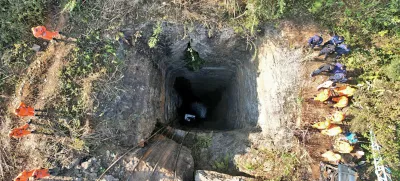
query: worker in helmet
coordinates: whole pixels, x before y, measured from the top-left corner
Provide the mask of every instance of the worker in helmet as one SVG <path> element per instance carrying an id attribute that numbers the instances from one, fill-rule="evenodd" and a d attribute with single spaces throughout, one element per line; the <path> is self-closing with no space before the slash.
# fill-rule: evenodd
<path id="1" fill-rule="evenodd" d="M 327 81 L 319 85 L 317 88 L 318 92 L 320 89 L 328 89 L 332 87 L 333 85 L 334 87 L 334 82 L 330 80 Z"/>
<path id="2" fill-rule="evenodd" d="M 331 136 L 335 136 L 341 133 L 342 133 L 342 131 L 341 127 L 332 124 L 329 128 L 321 131 L 322 134 L 324 135 Z"/>
<path id="3" fill-rule="evenodd" d="M 327 44 L 329 45 L 324 46 L 320 51 L 318 55 L 318 57 L 322 55 L 324 55 L 324 60 L 326 60 L 330 54 L 334 53 L 335 51 L 335 45 Z"/>
<path id="4" fill-rule="evenodd" d="M 332 123 L 339 124 L 343 122 L 341 121 L 343 121 L 345 117 L 345 113 L 341 111 L 337 111 L 333 112 L 330 116 L 329 114 L 328 118 Z"/>
<path id="5" fill-rule="evenodd" d="M 329 99 L 332 94 L 331 90 L 329 89 L 325 89 L 319 93 L 315 98 L 314 96 L 314 100 L 318 101 L 323 102 Z"/>
<path id="6" fill-rule="evenodd" d="M 28 130 L 30 123 L 31 125 L 31 120 L 30 120 L 24 125 L 20 127 L 16 128 L 15 128 L 9 132 L 9 137 L 18 138 L 20 138 L 35 132 L 34 130 L 30 131 Z"/>
<path id="7" fill-rule="evenodd" d="M 338 45 L 335 49 L 336 55 L 335 59 L 340 59 L 342 55 L 346 55 L 350 53 L 350 47 L 349 49 L 348 45 L 344 44 L 342 44 Z"/>
<path id="8" fill-rule="evenodd" d="M 192 120 L 192 123 L 195 119 L 195 115 L 189 114 L 185 114 L 184 118 L 186 121 L 191 122 Z"/>
<path id="9" fill-rule="evenodd" d="M 353 146 L 351 146 L 348 142 L 340 140 L 336 140 L 335 143 L 334 147 L 337 152 L 342 153 L 349 153 L 353 150 Z"/>
<path id="10" fill-rule="evenodd" d="M 323 153 L 321 156 L 329 161 L 334 162 L 339 162 L 341 159 L 342 158 L 340 154 L 337 154 L 331 151 L 326 151 L 328 152 Z"/>
<path id="11" fill-rule="evenodd" d="M 334 83 L 340 82 L 343 83 L 347 81 L 346 74 L 347 76 L 346 66 L 340 63 L 335 63 L 337 64 L 325 64 L 321 66 L 317 69 L 313 71 L 310 75 L 312 77 L 313 77 L 320 74 L 320 73 L 325 72 L 331 73 L 334 75 L 329 77 L 329 80 L 332 81 L 331 85 Z"/>
<path id="12" fill-rule="evenodd" d="M 35 170 L 32 175 L 34 179 L 39 179 L 51 176 L 53 173 L 54 172 L 53 169 L 50 169 L 42 168 L 40 169 L 35 169 Z"/>
<path id="13" fill-rule="evenodd" d="M 329 34 L 331 37 L 331 39 L 324 43 L 323 46 L 332 45 L 336 46 L 342 44 L 345 40 L 343 36 L 340 36 L 333 32 L 329 33 Z"/>
<path id="14" fill-rule="evenodd" d="M 337 103 L 333 105 L 333 107 L 338 108 L 343 108 L 347 106 L 348 106 L 349 99 L 345 96 L 339 96 L 341 97 L 336 97 L 332 98 L 332 101 Z"/>
<path id="15" fill-rule="evenodd" d="M 323 38 L 321 37 L 322 36 L 317 34 L 313 36 L 308 40 L 308 44 L 312 50 L 313 49 L 314 49 L 315 46 L 320 47 L 323 41 Z"/>
<path id="16" fill-rule="evenodd" d="M 324 121 L 316 123 L 313 125 L 311 126 L 314 128 L 322 130 L 329 128 L 331 124 L 330 125 L 330 120 L 328 119 L 325 121 Z"/>
<path id="17" fill-rule="evenodd" d="M 15 181 L 29 181 L 29 178 L 33 176 L 32 175 L 35 170 L 29 170 L 31 171 L 22 170 L 24 171 L 20 173 L 14 180 Z"/>
<path id="18" fill-rule="evenodd" d="M 44 26 L 36 26 L 38 27 L 34 27 L 31 29 L 33 34 L 36 38 L 39 38 L 50 41 L 51 40 L 55 39 L 60 37 L 60 33 L 57 31 L 47 31 L 46 27 Z"/>
<path id="19" fill-rule="evenodd" d="M 348 97 L 353 96 L 356 90 L 356 89 L 353 88 L 347 85 L 343 85 L 345 86 L 341 86 L 334 89 L 335 94 L 336 93 L 338 93 L 339 96 L 346 96 Z"/>
<path id="20" fill-rule="evenodd" d="M 37 116 L 39 117 L 44 115 L 39 115 L 35 113 L 40 112 L 42 112 L 43 114 L 44 111 L 36 109 L 32 108 L 34 107 L 29 106 L 28 107 L 25 103 L 21 102 L 19 107 L 15 110 L 15 114 L 18 116 L 22 117 L 33 116 Z"/>

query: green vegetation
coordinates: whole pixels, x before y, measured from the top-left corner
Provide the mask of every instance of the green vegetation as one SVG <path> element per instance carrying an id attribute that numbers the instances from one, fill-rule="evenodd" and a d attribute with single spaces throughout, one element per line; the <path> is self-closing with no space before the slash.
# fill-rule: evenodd
<path id="1" fill-rule="evenodd" d="M 205 62 L 199 55 L 199 53 L 192 49 L 189 44 L 187 49 L 186 52 L 185 57 L 186 63 L 187 61 L 186 67 L 188 67 L 188 69 L 192 71 L 196 71 L 200 69 L 201 67 Z"/>
<path id="2" fill-rule="evenodd" d="M 86 117 L 85 108 L 83 97 L 82 80 L 83 79 L 94 73 L 106 70 L 106 73 L 114 71 L 118 63 L 116 55 L 116 51 L 114 42 L 102 39 L 99 31 L 97 31 L 90 34 L 90 35 L 78 40 L 77 47 L 75 47 L 69 57 L 71 62 L 61 71 L 61 92 L 58 103 L 55 105 L 60 117 L 67 118 L 73 122 L 69 126 L 72 130 L 76 130 L 80 128 L 82 124 L 81 121 Z M 78 134 L 72 136 L 74 137 L 81 136 Z M 75 131 L 70 133 L 76 133 Z"/>
<path id="3" fill-rule="evenodd" d="M 222 172 L 226 172 L 228 170 L 229 166 L 229 161 L 231 160 L 229 160 L 231 156 L 228 154 L 226 154 L 224 158 L 220 158 L 220 160 L 215 161 L 213 167 L 215 169 Z"/>
<path id="4" fill-rule="evenodd" d="M 155 17 L 145 17 L 138 22 L 154 19 L 159 20 L 153 30 L 152 35 L 147 43 L 150 48 L 156 48 L 163 30 L 161 20 L 169 20 L 184 24 L 200 23 L 209 28 L 209 36 L 212 36 L 213 29 L 231 27 L 238 33 L 248 38 L 249 42 L 255 39 L 261 25 L 269 21 L 276 21 L 283 17 L 292 18 L 301 13 L 311 17 L 322 25 L 345 37 L 346 43 L 350 45 L 352 53 L 341 60 L 352 70 L 358 89 L 349 112 L 355 117 L 351 122 L 352 130 L 362 133 L 368 138 L 368 130 L 373 129 L 382 148 L 385 163 L 392 169 L 396 181 L 400 176 L 400 137 L 400 94 L 400 22 L 400 0 L 379 1 L 375 0 L 351 1 L 316 0 L 308 1 L 270 0 L 250 0 L 246 1 L 228 0 L 216 3 L 210 2 L 200 4 L 196 1 L 183 1 L 163 7 L 163 14 L 158 6 L 142 6 L 150 9 L 142 10 L 131 7 L 102 9 L 104 7 L 103 1 L 62 0 L 59 9 L 69 14 L 68 36 L 79 37 L 77 44 L 68 57 L 69 61 L 62 71 L 60 79 L 61 91 L 54 106 L 60 120 L 57 130 L 71 139 L 65 143 L 73 150 L 80 152 L 88 152 L 89 146 L 82 137 L 84 120 L 89 118 L 85 110 L 82 80 L 95 73 L 111 73 L 121 64 L 116 56 L 117 41 L 101 38 L 103 30 L 113 35 L 121 25 L 122 20 L 130 11 Z M 37 41 L 32 35 L 31 27 L 43 24 L 51 12 L 45 11 L 50 9 L 52 1 L 44 0 L 27 1 L 21 0 L 0 0 L 0 103 L 0 117 L 6 117 L 7 103 L 14 93 L 15 87 L 36 53 L 29 48 Z M 254 150 L 254 155 L 258 160 L 245 160 L 239 165 L 255 175 L 265 175 L 265 167 L 271 166 L 277 168 L 276 179 L 284 179 L 290 176 L 299 163 L 295 154 L 263 150 Z M 187 67 L 194 71 L 199 70 L 204 63 L 197 52 L 188 47 L 186 54 Z M 199 136 L 193 146 L 194 156 L 198 157 L 203 149 L 208 148 L 211 143 L 211 136 Z M 3 172 L 12 172 L 12 159 L 15 155 L 11 154 L 8 158 L 0 156 L 0 179 L 11 178 Z M 4 145 L 4 150 L 0 150 L 0 155 L 8 155 L 13 149 L 5 139 L 0 139 L 0 144 Z M 214 162 L 216 168 L 222 170 L 228 167 L 228 158 Z M 66 145 L 47 143 L 55 154 Z M 139 30 L 134 36 L 134 43 L 143 35 Z M 297 103 L 304 102 L 303 98 L 299 97 Z M 123 35 L 119 33 L 114 37 L 119 38 Z M 54 122 L 52 126 L 50 130 L 58 123 Z M 2 127 L 4 120 L 0 120 Z M 155 3 L 151 1 L 143 3 Z"/>
<path id="5" fill-rule="evenodd" d="M 27 1 L 21 0 L 0 0 L 0 103 L 0 117 L 3 117 L 0 121 L 0 126 L 2 133 L 6 132 L 10 127 L 9 123 L 13 121 L 8 116 L 8 111 L 7 107 L 10 99 L 14 93 L 15 89 L 15 85 L 19 82 L 24 71 L 26 69 L 35 53 L 30 48 L 34 41 L 34 37 L 32 36 L 31 27 L 43 24 L 46 11 L 45 11 L 48 0 Z M 15 152 L 9 140 L 10 138 L 6 135 L 0 135 L 0 145 L 2 145 L 0 151 L 0 181 L 14 177 L 10 174 L 15 170 Z"/>
<path id="6" fill-rule="evenodd" d="M 62 11 L 63 12 L 71 12 L 75 9 L 77 5 L 77 1 L 75 0 L 71 0 L 69 1 L 68 1 L 66 5 L 64 7 Z"/>
<path id="7" fill-rule="evenodd" d="M 196 163 L 197 160 L 202 159 L 206 159 L 203 157 L 206 157 L 210 156 L 208 150 L 207 150 L 211 145 L 212 137 L 212 133 L 208 135 L 200 134 L 202 135 L 196 135 L 191 146 L 190 147 L 192 151 L 192 155 Z"/>
<path id="8" fill-rule="evenodd" d="M 31 27 L 43 24 L 46 16 L 46 9 L 48 1 L 46 0 L 27 1 L 21 0 L 0 0 L 0 36 L 0 49 L 11 47 L 15 44 L 20 44 L 24 42 L 33 42 L 34 38 L 31 31 Z"/>
<path id="9" fill-rule="evenodd" d="M 160 20 L 153 29 L 153 33 L 148 42 L 148 44 L 150 48 L 154 48 L 157 44 L 157 43 L 159 40 L 159 36 L 162 31 L 162 28 Z"/>
<path id="10" fill-rule="evenodd" d="M 231 26 L 235 29 L 235 31 L 239 33 L 243 33 L 249 36 L 254 36 L 257 31 L 258 25 L 265 21 L 274 20 L 280 18 L 285 13 L 286 7 L 286 0 L 250 0 L 243 4 L 241 8 L 240 6 L 232 10 L 235 12 L 228 12 L 230 15 L 230 22 Z M 231 3 L 238 3 L 235 1 L 231 1 Z"/>
<path id="11" fill-rule="evenodd" d="M 203 148 L 208 148 L 210 146 L 212 139 L 212 134 L 207 136 L 202 136 L 200 135 L 196 137 L 196 141 L 193 146 L 193 147 L 195 150 L 199 150 L 199 151 Z"/>
<path id="12" fill-rule="evenodd" d="M 29 1 L 15 0 L 16 1 L 6 0 L 0 0 L 0 54 L 1 58 L 0 69 L 0 95 L 7 96 L 12 93 L 15 84 L 19 78 L 18 76 L 21 72 L 29 63 L 35 52 L 29 49 L 34 42 L 34 38 L 31 31 L 31 27 L 43 24 L 46 11 L 45 11 L 48 0 Z"/>
<path id="13" fill-rule="evenodd" d="M 294 170 L 299 167 L 300 161 L 295 153 L 278 151 L 265 149 L 260 149 L 252 148 L 248 154 L 240 156 L 237 162 L 238 167 L 246 173 L 253 175 L 260 179 L 277 180 L 292 180 L 294 174 Z"/>
<path id="14" fill-rule="evenodd" d="M 343 1 L 317 0 L 309 4 L 309 11 L 324 25 L 331 28 L 337 33 L 344 36 L 347 43 L 351 45 L 352 49 L 352 53 L 343 60 L 349 68 L 353 68 L 358 75 L 356 79 L 359 88 L 357 93 L 354 97 L 354 106 L 351 107 L 351 112 L 355 117 L 352 121 L 352 130 L 364 133 L 368 138 L 368 133 L 371 128 L 374 130 L 378 141 L 382 146 L 382 150 L 385 164 L 389 165 L 392 170 L 396 180 L 400 174 L 400 166 L 396 163 L 400 163 L 400 144 L 398 127 L 400 126 L 400 102 L 399 96 L 400 64 L 400 0 L 393 0 L 385 2 L 372 0 L 364 1 Z"/>

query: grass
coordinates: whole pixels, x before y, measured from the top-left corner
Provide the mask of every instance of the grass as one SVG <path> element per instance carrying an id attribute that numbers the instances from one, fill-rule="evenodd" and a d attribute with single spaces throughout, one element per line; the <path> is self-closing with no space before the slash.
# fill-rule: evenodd
<path id="1" fill-rule="evenodd" d="M 252 0 L 244 1 L 232 0 L 220 1 L 212 0 L 190 1 L 146 1 L 139 4 L 126 4 L 115 1 L 100 1 L 63 0 L 61 10 L 68 13 L 70 23 L 64 28 L 70 36 L 78 38 L 77 46 L 69 56 L 69 62 L 61 73 L 61 92 L 53 106 L 57 113 L 54 122 L 48 122 L 48 128 L 44 128 L 46 133 L 56 133 L 68 139 L 48 139 L 48 146 L 43 152 L 49 156 L 49 160 L 65 165 L 69 162 L 57 152 L 64 150 L 66 155 L 71 155 L 89 152 L 91 143 L 83 138 L 90 115 L 88 113 L 90 95 L 93 80 L 84 82 L 92 76 L 99 78 L 116 71 L 121 63 L 116 57 L 117 42 L 103 37 L 121 37 L 120 28 L 132 18 L 137 24 L 151 19 L 157 23 L 148 42 L 150 48 L 156 47 L 159 42 L 162 30 L 161 21 L 168 21 L 184 24 L 186 33 L 194 30 L 194 26 L 198 23 L 203 25 L 209 29 L 209 37 L 213 36 L 217 31 L 230 26 L 239 34 L 248 39 L 249 45 L 255 39 L 263 23 L 276 20 L 297 9 L 291 1 L 279 0 Z M 398 99 L 392 99 L 398 96 L 399 64 L 399 34 L 398 1 L 391 1 L 385 4 L 375 1 L 371 3 L 359 2 L 339 2 L 316 0 L 314 1 L 299 1 L 302 7 L 309 7 L 308 13 L 319 19 L 322 24 L 345 36 L 347 42 L 353 47 L 353 53 L 343 60 L 349 67 L 356 68 L 362 67 L 362 73 L 357 79 L 361 84 L 360 93 L 354 96 L 354 105 L 351 109 L 356 118 L 352 121 L 353 129 L 362 132 L 368 131 L 369 127 L 374 127 L 378 139 L 383 146 L 384 159 L 397 175 L 399 158 L 398 131 L 390 128 L 398 128 Z M 14 94 L 15 88 L 34 56 L 34 52 L 29 50 L 32 44 L 38 42 L 31 36 L 30 27 L 43 23 L 49 13 L 48 0 L 30 1 L 14 0 L 16 1 L 0 0 L 1 12 L 1 24 L 8 25 L 0 27 L 0 49 L 2 57 L 0 67 L 0 95 L 1 107 L 0 116 L 6 119 L 0 121 L 2 129 L 0 156 L 0 179 L 11 178 L 10 173 L 15 171 L 15 147 L 6 136 L 8 130 L 15 126 L 6 105 Z M 295 153 L 253 149 L 252 158 L 260 158 L 255 161 L 243 157 L 240 167 L 259 176 L 268 175 L 263 168 L 269 164 L 277 170 L 275 179 L 288 178 L 299 163 Z M 211 136 L 199 136 L 193 146 L 195 155 L 211 145 Z M 198 70 L 203 63 L 193 50 L 189 52 L 189 69 Z M 214 163 L 215 167 L 222 170 L 229 166 L 224 158 Z M 142 36 L 143 32 L 135 32 L 135 42 Z M 301 104 L 303 98 L 296 98 L 297 104 Z M 144 15 L 139 18 L 137 14 Z M 278 168 L 278 164 L 284 165 Z"/>
<path id="2" fill-rule="evenodd" d="M 304 2 L 309 6 L 309 11 L 322 25 L 330 28 L 340 35 L 345 36 L 346 44 L 351 45 L 352 53 L 341 60 L 348 68 L 356 70 L 358 75 L 353 77 L 358 85 L 357 93 L 353 97 L 353 106 L 350 107 L 350 113 L 355 117 L 351 121 L 351 129 L 364 135 L 369 139 L 368 133 L 370 129 L 374 130 L 378 141 L 382 148 L 383 162 L 391 168 L 394 180 L 399 180 L 400 176 L 400 166 L 397 164 L 400 160 L 400 147 L 398 137 L 399 133 L 395 128 L 399 126 L 398 113 L 400 109 L 397 97 L 399 88 L 398 83 L 400 75 L 398 70 L 400 59 L 400 27 L 400 21 L 398 16 L 400 12 L 400 4 L 398 0 L 385 2 L 375 1 L 355 1 L 349 2 L 345 1 L 339 2 L 320 0 L 316 0 L 311 2 Z"/>
<path id="3" fill-rule="evenodd" d="M 212 138 L 212 133 L 210 134 L 198 134 L 196 135 L 192 144 L 190 147 L 192 151 L 192 155 L 196 165 L 196 161 L 200 159 L 207 159 L 205 158 L 201 158 L 204 156 L 208 157 L 209 155 L 209 153 L 207 149 L 211 146 Z"/>
<path id="4" fill-rule="evenodd" d="M 300 162 L 296 153 L 286 152 L 272 150 L 252 148 L 247 154 L 239 156 L 236 160 L 237 165 L 241 171 L 254 176 L 259 179 L 280 180 L 291 180 L 294 175 L 295 168 L 299 167 Z"/>
<path id="5" fill-rule="evenodd" d="M 8 103 L 13 97 L 16 85 L 20 82 L 25 71 L 35 54 L 30 48 L 36 41 L 31 34 L 30 28 L 44 22 L 44 14 L 46 14 L 47 0 L 29 1 L 25 1 L 15 0 L 17 1 L 0 0 L 0 18 L 0 25 L 0 53 L 1 57 L 0 70 L 0 117 L 4 118 L 0 122 L 1 131 L 0 140 L 1 147 L 0 150 L 0 180 L 12 178 L 14 173 L 18 167 L 15 163 L 18 153 L 15 152 L 15 146 L 8 136 L 8 131 L 19 123 L 14 118 L 9 116 Z"/>
<path id="6" fill-rule="evenodd" d="M 189 44 L 187 49 L 186 52 L 185 56 L 186 66 L 189 70 L 193 71 L 197 71 L 197 70 L 201 69 L 202 65 L 206 62 L 199 56 L 199 53 L 192 49 Z"/>
<path id="7" fill-rule="evenodd" d="M 215 161 L 213 167 L 215 169 L 218 171 L 222 172 L 226 172 L 227 171 L 229 167 L 230 155 L 228 154 L 226 154 L 224 158 L 220 158 L 220 160 Z"/>
<path id="8" fill-rule="evenodd" d="M 148 44 L 150 48 L 154 48 L 157 44 L 157 43 L 159 40 L 159 36 L 162 31 L 162 28 L 161 23 L 162 22 L 158 21 L 153 29 L 153 31 L 152 35 L 148 41 Z"/>
<path id="9" fill-rule="evenodd" d="M 62 12 L 67 12 L 71 13 L 76 7 L 77 5 L 77 1 L 75 0 L 69 0 L 64 6 L 63 10 L 60 12 L 64 13 Z"/>
<path id="10" fill-rule="evenodd" d="M 208 148 L 210 146 L 212 139 L 212 134 L 208 135 L 200 135 L 196 137 L 196 141 L 193 146 L 193 147 L 195 150 L 199 150 L 199 151 L 204 148 Z"/>

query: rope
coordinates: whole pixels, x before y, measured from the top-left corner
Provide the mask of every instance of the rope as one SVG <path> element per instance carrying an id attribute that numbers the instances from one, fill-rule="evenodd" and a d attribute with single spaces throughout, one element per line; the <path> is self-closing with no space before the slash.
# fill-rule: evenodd
<path id="1" fill-rule="evenodd" d="M 139 146 L 140 145 L 137 145 L 128 150 L 116 160 L 100 175 L 96 181 L 100 181 L 101 177 L 102 179 L 106 173 L 120 160 L 131 151 Z M 166 128 L 168 126 L 165 126 L 161 128 L 152 135 L 147 139 L 146 138 L 145 142 L 149 140 L 154 137 L 157 133 Z"/>
<path id="2" fill-rule="evenodd" d="M 182 140 L 181 145 L 180 143 L 180 147 L 178 151 L 177 156 L 175 163 L 174 170 L 174 177 L 173 181 L 175 181 L 176 175 L 176 169 L 180 153 L 181 149 L 182 149 L 183 143 L 186 137 L 190 132 L 191 131 L 187 132 Z"/>
<path id="3" fill-rule="evenodd" d="M 160 154 L 160 155 L 152 171 L 152 173 L 150 177 L 150 180 L 155 180 L 151 178 L 154 176 L 155 170 L 156 170 L 161 159 L 163 154 Z M 171 139 L 172 141 L 175 135 L 175 131 L 171 137 Z"/>

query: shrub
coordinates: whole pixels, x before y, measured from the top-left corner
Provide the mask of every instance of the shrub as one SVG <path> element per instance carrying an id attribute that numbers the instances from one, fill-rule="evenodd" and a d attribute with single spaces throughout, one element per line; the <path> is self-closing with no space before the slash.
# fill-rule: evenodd
<path id="1" fill-rule="evenodd" d="M 378 142 L 382 147 L 382 153 L 385 164 L 389 165 L 393 171 L 398 173 L 400 168 L 398 164 L 400 161 L 399 149 L 400 151 L 400 139 L 399 141 L 400 132 L 398 129 L 400 126 L 400 93 L 399 95 L 400 87 L 398 83 L 383 81 L 385 80 L 374 80 L 373 82 L 361 85 L 354 96 L 354 105 L 351 110 L 351 114 L 355 116 L 351 123 L 351 130 L 363 133 L 367 136 L 370 129 L 374 130 Z"/>
<path id="2" fill-rule="evenodd" d="M 236 16 L 238 17 L 232 17 L 231 22 L 233 27 L 237 33 L 243 33 L 249 36 L 254 36 L 257 30 L 258 25 L 263 22 L 280 18 L 285 13 L 287 2 L 284 0 L 248 0 L 245 5 L 245 11 L 242 13 L 241 10 L 243 8 L 237 8 L 236 11 L 239 11 L 231 14 L 243 14 L 242 17 Z"/>
<path id="3" fill-rule="evenodd" d="M 399 16 L 400 12 L 400 0 L 380 1 L 346 1 L 316 0 L 311 3 L 309 10 L 321 24 L 329 27 L 337 33 L 344 36 L 347 44 L 350 44 L 352 48 L 352 54 L 342 61 L 346 63 L 348 67 L 361 70 L 360 75 L 356 78 L 361 86 L 353 98 L 354 105 L 350 110 L 354 117 L 351 122 L 352 130 L 360 132 L 369 138 L 368 133 L 370 129 L 374 130 L 378 142 L 382 147 L 382 151 L 384 162 L 392 168 L 394 178 L 399 175 L 400 167 L 398 164 L 400 161 L 400 146 L 398 138 L 399 134 L 398 128 L 400 125 L 399 116 L 400 118 L 399 95 L 399 85 L 397 81 L 400 80 L 400 63 L 399 59 L 400 49 L 400 20 Z"/>
<path id="4" fill-rule="evenodd" d="M 90 74 L 105 69 L 109 72 L 113 71 L 119 63 L 116 57 L 116 46 L 115 42 L 106 40 L 100 37 L 100 32 L 96 31 L 78 40 L 77 46 L 69 56 L 71 60 L 69 64 L 61 71 L 62 89 L 62 93 L 61 97 L 64 98 L 59 106 L 58 111 L 62 113 L 64 117 L 66 117 L 78 120 L 84 116 L 84 110 L 81 91 L 82 87 L 80 80 L 86 77 Z"/>
<path id="5" fill-rule="evenodd" d="M 159 40 L 159 36 L 162 31 L 162 28 L 160 20 L 153 29 L 153 33 L 148 42 L 148 44 L 150 48 L 154 48 L 157 44 L 157 43 Z"/>
<path id="6" fill-rule="evenodd" d="M 48 0 L 37 0 L 33 1 L 19 0 L 0 0 L 0 49 L 6 47 L 10 47 L 15 43 L 24 41 L 27 42 L 34 38 L 31 34 L 31 27 L 43 24 L 47 12 L 45 11 L 47 6 Z"/>
<path id="7" fill-rule="evenodd" d="M 386 69 L 386 74 L 391 80 L 398 81 L 400 80 L 400 57 L 397 57 L 397 59 L 393 60 L 388 66 Z"/>

